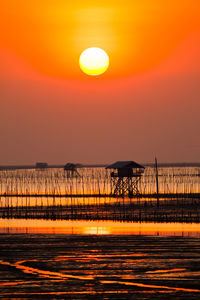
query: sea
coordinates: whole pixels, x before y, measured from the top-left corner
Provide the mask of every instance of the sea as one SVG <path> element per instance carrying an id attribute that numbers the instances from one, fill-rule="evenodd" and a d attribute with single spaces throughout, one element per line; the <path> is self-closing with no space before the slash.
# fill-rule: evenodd
<path id="1" fill-rule="evenodd" d="M 4 215 L 0 220 L 0 298 L 5 299 L 200 299 L 200 226 L 198 222 L 165 222 L 135 221 L 122 219 L 118 220 L 81 218 L 77 219 L 49 218 L 32 218 L 16 216 L 10 213 L 9 216 Z M 63 195 L 69 193 L 90 194 L 109 193 L 111 189 L 109 173 L 102 168 L 86 169 L 78 169 L 79 175 L 72 178 L 67 177 L 63 169 L 33 170 L 0 170 L 0 193 L 1 209 L 12 206 L 22 207 L 26 204 L 28 208 L 38 205 L 44 209 L 48 206 L 65 206 L 68 200 Z M 159 168 L 159 188 L 162 193 L 184 193 L 188 195 L 200 192 L 200 167 L 178 168 Z M 154 193 L 156 188 L 154 172 L 153 168 L 147 168 L 139 184 L 139 189 L 149 194 Z M 80 205 L 93 201 L 95 206 L 95 197 L 77 200 L 77 210 Z M 55 194 L 59 197 L 28 197 L 36 193 L 48 195 Z M 106 200 L 115 203 L 116 197 L 111 200 L 105 197 L 99 200 L 107 206 Z M 195 208 L 199 211 L 199 199 L 195 197 Z"/>

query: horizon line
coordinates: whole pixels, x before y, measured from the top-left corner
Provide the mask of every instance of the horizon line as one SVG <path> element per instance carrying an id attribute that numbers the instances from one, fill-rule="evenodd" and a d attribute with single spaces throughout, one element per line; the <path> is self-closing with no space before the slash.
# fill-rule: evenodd
<path id="1" fill-rule="evenodd" d="M 60 168 L 64 168 L 65 164 L 52 164 L 50 165 L 45 162 L 45 165 L 40 167 L 36 165 L 38 164 L 37 163 L 33 165 L 32 164 L 28 165 L 0 165 L 0 170 L 8 170 L 27 169 L 43 169 Z M 158 167 L 200 167 L 200 162 L 176 162 L 174 163 L 158 163 Z M 87 164 L 75 163 L 76 167 L 79 168 L 96 168 L 105 167 L 109 165 L 108 163 L 106 164 Z M 142 165 L 146 167 L 153 167 L 156 165 L 153 163 L 143 163 Z"/>

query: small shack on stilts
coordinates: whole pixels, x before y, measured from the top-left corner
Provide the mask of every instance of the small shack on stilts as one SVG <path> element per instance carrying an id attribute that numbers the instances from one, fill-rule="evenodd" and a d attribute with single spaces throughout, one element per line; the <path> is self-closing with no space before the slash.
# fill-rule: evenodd
<path id="1" fill-rule="evenodd" d="M 65 163 L 64 169 L 66 172 L 68 178 L 75 177 L 76 177 L 80 176 L 77 170 L 77 164 L 71 163 L 67 163 L 66 165 Z"/>
<path id="2" fill-rule="evenodd" d="M 138 185 L 138 183 L 144 171 L 144 166 L 141 165 L 133 161 L 118 161 L 106 167 L 106 169 L 110 169 L 113 170 L 110 175 L 111 175 L 111 182 L 112 194 L 115 196 L 127 196 L 132 197 L 139 194 Z"/>

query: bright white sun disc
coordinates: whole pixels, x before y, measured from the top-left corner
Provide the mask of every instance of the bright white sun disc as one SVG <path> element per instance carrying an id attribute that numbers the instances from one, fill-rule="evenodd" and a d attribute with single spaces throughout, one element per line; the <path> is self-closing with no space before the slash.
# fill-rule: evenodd
<path id="1" fill-rule="evenodd" d="M 80 54 L 79 62 L 81 70 L 88 75 L 96 76 L 99 75 L 103 74 L 108 68 L 109 66 L 109 57 L 107 53 L 102 49 L 101 48 L 91 47 L 93 48 L 89 48 L 82 52 L 81 56 Z"/>

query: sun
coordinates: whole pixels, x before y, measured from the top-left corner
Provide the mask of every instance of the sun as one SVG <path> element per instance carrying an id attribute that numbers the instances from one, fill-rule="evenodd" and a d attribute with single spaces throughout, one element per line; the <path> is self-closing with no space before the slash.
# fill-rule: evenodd
<path id="1" fill-rule="evenodd" d="M 97 76 L 102 74 L 108 69 L 109 65 L 109 57 L 107 53 L 102 49 L 100 48 L 92 47 L 83 51 L 81 55 L 80 54 L 79 62 L 81 70 L 85 73 L 85 74 L 93 76 Z"/>

